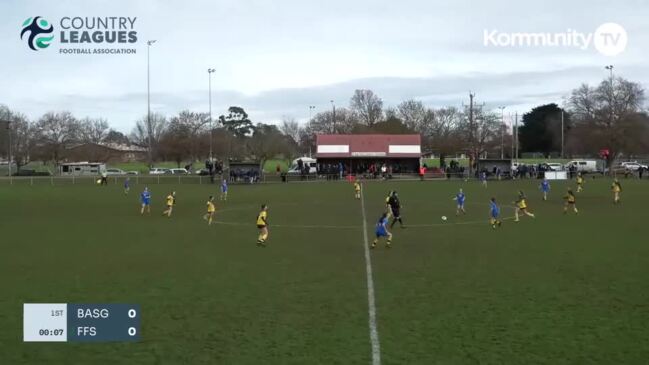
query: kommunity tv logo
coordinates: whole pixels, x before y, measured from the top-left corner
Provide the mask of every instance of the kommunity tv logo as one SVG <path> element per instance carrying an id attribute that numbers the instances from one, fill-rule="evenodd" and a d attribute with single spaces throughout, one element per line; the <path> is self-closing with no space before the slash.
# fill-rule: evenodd
<path id="1" fill-rule="evenodd" d="M 31 17 L 25 20 L 22 25 L 21 39 L 24 39 L 25 35 L 28 34 L 27 41 L 29 48 L 35 51 L 46 48 L 50 46 L 50 42 L 54 39 L 54 35 L 46 36 L 53 33 L 54 28 L 47 20 L 39 16 Z"/>

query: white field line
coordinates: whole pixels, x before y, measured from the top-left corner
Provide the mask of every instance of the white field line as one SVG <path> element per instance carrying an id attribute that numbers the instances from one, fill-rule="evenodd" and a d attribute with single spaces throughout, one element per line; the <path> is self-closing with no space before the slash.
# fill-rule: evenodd
<path id="1" fill-rule="evenodd" d="M 361 189 L 361 204 L 363 224 L 364 249 L 366 266 L 368 302 L 369 327 L 372 355 L 372 365 L 381 365 L 381 356 L 379 336 L 377 327 L 376 310 L 373 278 L 370 252 L 367 231 L 367 226 L 364 201 L 364 189 Z"/>

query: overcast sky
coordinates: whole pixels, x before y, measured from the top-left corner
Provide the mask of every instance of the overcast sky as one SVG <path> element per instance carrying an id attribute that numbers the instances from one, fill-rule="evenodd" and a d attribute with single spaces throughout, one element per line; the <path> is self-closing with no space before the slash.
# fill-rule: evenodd
<path id="1" fill-rule="evenodd" d="M 528 2 L 524 1 L 340 0 L 270 0 L 155 1 L 151 0 L 105 1 L 58 0 L 54 1 L 5 0 L 0 3 L 0 102 L 35 119 L 47 111 L 70 110 L 77 116 L 105 117 L 115 129 L 130 133 L 135 121 L 147 113 L 146 39 L 158 40 L 151 48 L 151 110 L 171 115 L 183 109 L 208 111 L 208 66 L 217 69 L 212 76 L 213 116 L 222 115 L 230 104 L 245 107 L 254 122 L 278 123 L 284 115 L 305 121 L 309 115 L 309 105 L 316 105 L 316 112 L 329 109 L 331 99 L 338 106 L 347 106 L 355 88 L 372 88 L 391 107 L 408 98 L 416 98 L 431 106 L 462 105 L 472 90 L 488 109 L 506 105 L 505 112 L 526 112 L 532 105 L 561 101 L 582 82 L 597 83 L 608 75 L 603 65 L 613 64 L 616 74 L 649 86 L 649 66 L 646 60 L 649 49 L 649 2 L 638 0 L 620 2 L 589 0 Z M 137 55 L 59 55 L 59 19 L 68 16 L 95 17 L 118 16 L 138 17 L 134 27 L 138 34 Z M 571 30 L 592 34 L 601 23 L 614 22 L 625 28 L 629 40 L 624 52 L 616 56 L 603 56 L 592 46 L 584 51 L 573 47 L 502 47 L 484 44 L 484 31 L 557 33 Z M 47 48 L 33 52 L 19 36 L 24 19 L 39 15 L 54 24 L 55 41 Z"/>

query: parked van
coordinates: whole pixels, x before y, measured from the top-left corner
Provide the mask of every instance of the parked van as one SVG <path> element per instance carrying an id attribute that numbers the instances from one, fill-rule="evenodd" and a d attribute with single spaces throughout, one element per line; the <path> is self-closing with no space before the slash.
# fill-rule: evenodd
<path id="1" fill-rule="evenodd" d="M 593 160 L 574 160 L 565 164 L 565 169 L 568 170 L 573 169 L 578 172 L 583 172 L 587 173 L 598 172 L 597 161 Z"/>
<path id="2" fill-rule="evenodd" d="M 308 167 L 308 173 L 313 174 L 317 173 L 317 164 L 316 159 L 309 157 L 301 157 L 293 160 L 290 167 L 289 166 L 288 174 L 301 174 L 298 165 L 298 160 L 302 160 L 304 168 Z"/>

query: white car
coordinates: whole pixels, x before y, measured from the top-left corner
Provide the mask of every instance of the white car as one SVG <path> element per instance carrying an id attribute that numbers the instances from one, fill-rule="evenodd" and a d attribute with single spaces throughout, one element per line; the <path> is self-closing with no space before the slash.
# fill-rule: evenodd
<path id="1" fill-rule="evenodd" d="M 149 174 L 153 175 L 170 174 L 171 172 L 169 169 L 165 168 L 151 168 L 149 172 Z"/>
<path id="2" fill-rule="evenodd" d="M 598 172 L 597 161 L 593 160 L 574 160 L 565 164 L 564 168 L 569 171 L 571 171 L 571 167 L 575 171 L 585 173 L 593 173 Z"/>
<path id="3" fill-rule="evenodd" d="M 547 163 L 548 168 L 552 171 L 562 171 L 563 169 L 563 165 L 560 163 Z"/>
<path id="4" fill-rule="evenodd" d="M 190 173 L 184 168 L 174 168 L 170 169 L 171 173 L 175 175 L 181 175 L 179 174 L 186 175 Z"/>
<path id="5" fill-rule="evenodd" d="M 120 169 L 114 168 L 107 168 L 105 171 L 106 175 L 125 175 L 126 173 L 126 172 Z"/>
<path id="6" fill-rule="evenodd" d="M 643 168 L 645 170 L 647 170 L 647 165 L 643 165 L 638 163 L 639 162 L 623 162 L 619 165 L 622 167 L 627 170 L 632 171 L 637 171 L 641 168 Z"/>

